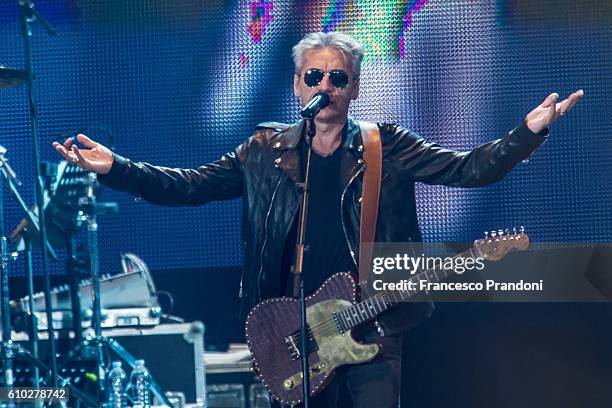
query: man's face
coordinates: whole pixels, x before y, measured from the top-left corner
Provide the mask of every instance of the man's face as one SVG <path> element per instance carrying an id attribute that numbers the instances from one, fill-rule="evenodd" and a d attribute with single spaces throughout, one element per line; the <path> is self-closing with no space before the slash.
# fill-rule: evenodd
<path id="1" fill-rule="evenodd" d="M 309 50 L 304 55 L 303 62 L 299 77 L 296 73 L 294 77 L 294 95 L 300 97 L 302 107 L 306 105 L 316 93 L 321 91 L 329 93 L 330 99 L 330 104 L 317 115 L 317 121 L 324 122 L 344 122 L 346 119 L 350 102 L 358 97 L 359 89 L 359 81 L 354 79 L 352 71 L 352 62 L 350 57 L 346 57 L 336 48 L 327 47 L 325 48 Z M 346 72 L 349 78 L 347 86 L 343 88 L 339 88 L 333 85 L 328 73 L 334 70 L 340 70 Z M 304 76 L 308 70 L 315 68 L 325 73 L 320 83 L 313 87 L 307 86 L 304 81 Z"/>

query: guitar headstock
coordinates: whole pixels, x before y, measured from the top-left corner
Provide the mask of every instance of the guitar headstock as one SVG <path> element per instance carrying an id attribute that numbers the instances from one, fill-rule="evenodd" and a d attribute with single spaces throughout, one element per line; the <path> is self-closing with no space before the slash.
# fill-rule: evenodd
<path id="1" fill-rule="evenodd" d="M 509 252 L 513 249 L 524 250 L 528 248 L 529 244 L 529 239 L 528 235 L 524 233 L 525 228 L 521 226 L 518 230 L 515 226 L 510 232 L 510 229 L 485 232 L 485 238 L 477 240 L 474 243 L 475 253 L 480 257 L 488 261 L 497 261 L 501 259 Z"/>

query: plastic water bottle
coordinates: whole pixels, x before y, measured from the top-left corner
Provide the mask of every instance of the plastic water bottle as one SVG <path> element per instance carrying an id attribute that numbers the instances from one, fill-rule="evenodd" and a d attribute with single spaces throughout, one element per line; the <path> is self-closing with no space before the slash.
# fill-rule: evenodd
<path id="1" fill-rule="evenodd" d="M 127 379 L 126 372 L 122 369 L 120 361 L 113 361 L 110 371 L 107 378 L 107 401 L 106 408 L 126 408 L 127 404 L 125 392 L 125 388 Z"/>
<path id="2" fill-rule="evenodd" d="M 149 408 L 151 407 L 149 386 L 150 388 L 150 376 L 149 372 L 145 366 L 145 360 L 136 360 L 135 365 L 130 376 L 130 388 L 132 393 L 131 397 L 134 408 Z"/>

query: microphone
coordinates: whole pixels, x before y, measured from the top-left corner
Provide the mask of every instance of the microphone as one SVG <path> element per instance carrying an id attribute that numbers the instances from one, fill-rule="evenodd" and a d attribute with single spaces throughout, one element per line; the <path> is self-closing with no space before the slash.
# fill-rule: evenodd
<path id="1" fill-rule="evenodd" d="M 328 94 L 324 92 L 317 92 L 314 96 L 308 103 L 301 111 L 301 115 L 303 118 L 312 119 L 318 114 L 320 110 L 328 106 L 330 102 L 330 98 Z"/>

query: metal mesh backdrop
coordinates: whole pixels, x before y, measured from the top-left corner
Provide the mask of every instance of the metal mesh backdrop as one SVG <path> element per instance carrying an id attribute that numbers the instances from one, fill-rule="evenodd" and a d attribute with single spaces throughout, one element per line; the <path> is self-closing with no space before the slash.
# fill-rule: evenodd
<path id="1" fill-rule="evenodd" d="M 366 44 L 368 54 L 363 67 L 361 96 L 352 107 L 352 114 L 360 119 L 395 122 L 410 127 L 426 138 L 452 148 L 467 149 L 505 134 L 552 90 L 563 95 L 582 87 L 587 95 L 577 109 L 554 126 L 550 139 L 533 157 L 498 184 L 477 190 L 418 186 L 418 200 L 421 224 L 426 240 L 470 240 L 481 236 L 483 230 L 525 224 L 533 240 L 609 241 L 612 235 L 612 114 L 608 99 L 612 91 L 612 19 L 609 1 L 542 0 L 498 1 L 332 1 L 328 2 L 140 0 L 99 1 L 89 0 L 39 0 L 36 7 L 58 28 L 58 36 L 49 38 L 39 26 L 34 32 L 34 63 L 38 84 L 43 159 L 59 160 L 49 145 L 64 132 L 84 128 L 128 158 L 171 166 L 193 167 L 215 159 L 248 138 L 257 122 L 271 120 L 292 122 L 298 118 L 298 104 L 292 93 L 291 47 L 308 31 L 341 30 L 354 35 Z M 119 202 L 120 214 L 101 219 L 101 270 L 118 270 L 118 253 L 129 250 L 141 255 L 153 269 L 200 266 L 241 265 L 240 201 L 215 203 L 199 208 L 167 209 L 135 201 L 123 194 L 105 190 L 102 199 Z M 0 89 L 0 141 L 24 183 L 21 192 L 33 203 L 33 167 L 25 88 Z M 0 64 L 22 68 L 23 56 L 16 1 L 0 2 Z M 22 219 L 19 210 L 9 197 L 5 197 L 9 228 Z M 52 270 L 59 272 L 64 266 L 55 263 Z"/>

